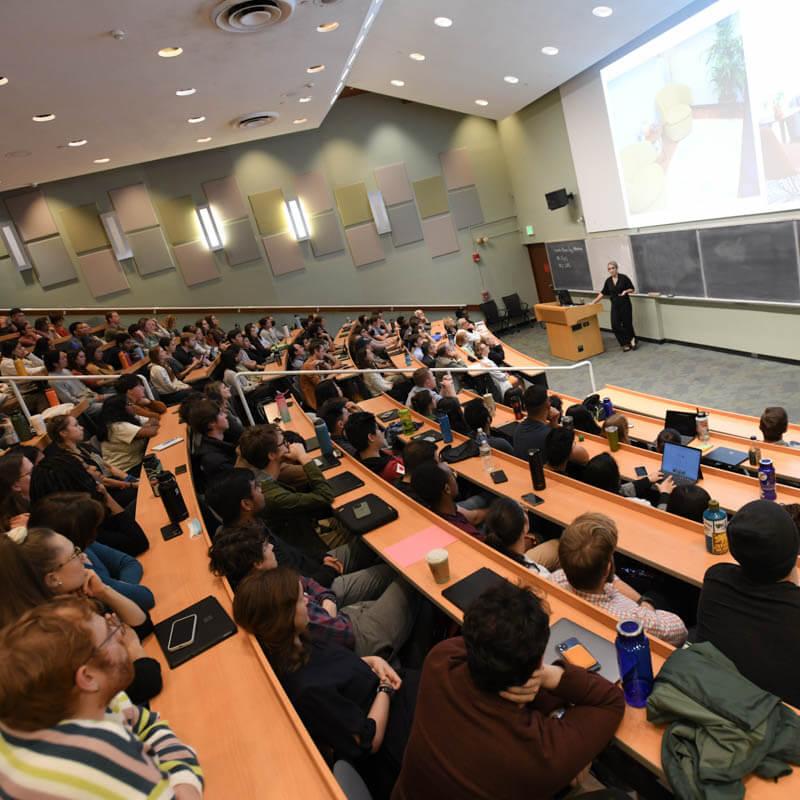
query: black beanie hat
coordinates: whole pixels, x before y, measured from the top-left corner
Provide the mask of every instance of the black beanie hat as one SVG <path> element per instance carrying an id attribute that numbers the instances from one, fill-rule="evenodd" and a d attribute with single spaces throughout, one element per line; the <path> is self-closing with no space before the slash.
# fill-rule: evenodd
<path id="1" fill-rule="evenodd" d="M 793 567 L 797 565 L 798 551 L 800 547 L 800 534 L 792 518 L 784 508 L 775 501 L 757 500 L 746 504 L 735 514 L 728 527 L 729 550 L 741 566 L 746 576 L 755 582 L 762 583 L 776 582 L 787 576 Z"/>

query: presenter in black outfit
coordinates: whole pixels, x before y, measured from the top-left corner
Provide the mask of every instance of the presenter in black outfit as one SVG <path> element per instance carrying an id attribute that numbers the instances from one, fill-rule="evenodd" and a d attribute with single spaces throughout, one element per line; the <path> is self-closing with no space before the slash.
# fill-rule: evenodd
<path id="1" fill-rule="evenodd" d="M 633 284 L 628 275 L 620 274 L 617 262 L 611 261 L 608 265 L 609 276 L 606 280 L 602 289 L 595 298 L 593 302 L 598 303 L 604 295 L 611 299 L 611 321 L 612 329 L 622 348 L 626 352 L 637 347 L 632 318 L 632 307 L 629 295 L 635 291 Z"/>

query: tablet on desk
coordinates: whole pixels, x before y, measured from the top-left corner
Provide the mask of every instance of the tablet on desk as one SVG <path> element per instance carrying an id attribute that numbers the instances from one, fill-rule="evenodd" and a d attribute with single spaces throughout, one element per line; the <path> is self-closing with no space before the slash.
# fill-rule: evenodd
<path id="1" fill-rule="evenodd" d="M 157 445 L 156 444 L 152 449 L 158 452 L 162 451 L 183 441 L 185 437 L 179 436 L 180 437 L 175 437 Z"/>

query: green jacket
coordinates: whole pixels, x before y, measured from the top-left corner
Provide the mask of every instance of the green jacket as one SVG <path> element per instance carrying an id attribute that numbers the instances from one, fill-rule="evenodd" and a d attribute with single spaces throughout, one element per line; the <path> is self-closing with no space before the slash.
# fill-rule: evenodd
<path id="1" fill-rule="evenodd" d="M 789 763 L 800 764 L 800 718 L 777 697 L 757 687 L 738 672 L 734 664 L 710 643 L 706 642 L 673 653 L 661 669 L 647 705 L 647 717 L 650 722 L 669 725 L 662 742 L 662 764 L 674 794 L 682 800 L 738 800 L 744 797 L 743 778 L 753 772 L 764 778 L 775 779 L 792 773 Z"/>

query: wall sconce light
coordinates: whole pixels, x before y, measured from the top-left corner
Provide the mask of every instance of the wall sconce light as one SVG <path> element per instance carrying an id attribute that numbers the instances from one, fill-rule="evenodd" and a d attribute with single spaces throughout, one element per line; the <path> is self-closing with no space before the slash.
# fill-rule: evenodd
<path id="1" fill-rule="evenodd" d="M 308 224 L 301 204 L 298 199 L 292 199 L 285 202 L 295 237 L 298 242 L 305 241 L 310 239 L 310 233 Z"/>
<path id="2" fill-rule="evenodd" d="M 390 233 L 392 229 L 381 191 L 368 192 L 368 198 L 372 214 L 378 234 L 385 234 Z"/>
<path id="3" fill-rule="evenodd" d="M 223 243 L 213 214 L 209 205 L 202 205 L 195 208 L 201 227 L 206 244 L 210 250 L 215 251 L 223 250 Z"/>
<path id="4" fill-rule="evenodd" d="M 32 265 L 23 245 L 13 225 L 9 222 L 0 223 L 0 231 L 6 244 L 7 249 L 13 258 L 17 268 L 21 272 L 31 269 Z"/>
<path id="5" fill-rule="evenodd" d="M 115 256 L 118 261 L 133 258 L 133 253 L 130 244 L 122 228 L 116 213 L 112 211 L 101 214 L 100 219 L 111 244 Z"/>

